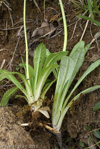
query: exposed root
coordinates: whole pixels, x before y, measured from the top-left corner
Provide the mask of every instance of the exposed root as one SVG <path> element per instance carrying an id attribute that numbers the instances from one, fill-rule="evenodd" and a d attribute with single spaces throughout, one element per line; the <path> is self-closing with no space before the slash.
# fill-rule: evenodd
<path id="1" fill-rule="evenodd" d="M 51 127 L 45 124 L 41 123 L 39 123 L 40 128 L 41 127 L 44 127 L 51 133 L 56 136 L 58 143 L 58 144 L 60 148 L 61 149 L 62 149 L 62 136 L 60 131 L 58 131 Z M 31 126 L 33 124 L 31 123 L 24 123 L 20 125 L 23 127 Z"/>
<path id="2" fill-rule="evenodd" d="M 58 144 L 60 148 L 61 149 L 62 149 L 62 138 L 61 131 L 58 131 L 51 127 L 45 124 L 39 123 L 40 126 L 43 126 L 49 131 L 56 136 L 58 143 Z"/>

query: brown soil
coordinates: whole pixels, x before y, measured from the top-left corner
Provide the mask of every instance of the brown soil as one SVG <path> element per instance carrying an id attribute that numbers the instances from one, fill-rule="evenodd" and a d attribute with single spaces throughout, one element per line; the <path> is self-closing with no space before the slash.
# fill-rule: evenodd
<path id="1" fill-rule="evenodd" d="M 4 148 L 24 148 L 26 149 L 30 147 L 31 146 L 35 147 L 34 146 L 36 145 L 33 140 L 27 132 L 20 126 L 20 123 L 17 119 L 16 121 L 16 117 L 12 112 L 12 108 L 10 107 L 1 107 L 0 110 L 0 147 L 1 149 Z"/>
<path id="2" fill-rule="evenodd" d="M 7 107 L 0 107 L 0 148 L 14 148 L 18 149 L 18 148 L 22 149 L 22 147 L 26 149 L 30 148 L 47 149 L 52 149 L 57 148 L 56 144 L 57 144 L 56 138 L 44 128 L 39 126 L 39 123 L 51 122 L 46 119 L 41 115 L 39 114 L 36 119 L 32 121 L 31 118 L 32 118 L 31 113 L 27 112 L 17 118 L 16 114 L 21 111 L 23 107 L 26 103 L 20 99 L 16 100 L 11 99 Z M 25 58 L 25 46 L 23 28 L 19 35 L 19 31 L 23 24 L 23 0 L 16 1 L 18 0 L 9 0 L 9 9 L 3 4 L 0 8 L 0 65 L 3 69 L 14 70 L 18 69 L 21 61 L 21 57 Z M 63 142 L 66 146 L 65 148 L 74 149 L 81 149 L 78 142 L 84 142 L 87 146 L 87 139 L 89 135 L 87 130 L 87 126 L 91 126 L 92 130 L 100 128 L 100 123 L 95 121 L 100 119 L 100 111 L 93 112 L 93 108 L 96 103 L 100 100 L 100 92 L 99 90 L 82 97 L 75 103 L 73 108 L 69 111 L 64 120 L 62 128 L 62 132 Z M 50 23 L 57 27 L 56 31 L 52 35 L 41 38 L 35 37 L 31 38 L 33 31 L 38 27 L 40 27 L 44 19 L 43 1 L 38 0 L 37 2 L 41 11 L 41 15 L 38 10 L 32 1 L 27 0 L 27 26 L 28 40 L 30 47 L 30 53 L 32 53 L 37 45 L 42 41 L 51 52 L 61 51 L 63 47 L 63 38 L 64 34 L 63 27 L 63 21 L 58 22 L 58 20 L 61 16 L 60 8 L 57 0 L 46 0 L 45 19 L 48 19 Z M 77 22 L 78 18 L 77 20 L 74 9 L 75 7 L 71 1 L 63 1 L 66 15 L 67 15 L 68 33 L 68 43 L 67 50 L 71 51 L 73 47 L 80 39 L 85 25 L 85 21 L 81 20 Z M 98 48 L 100 43 L 100 39 L 98 39 L 98 44 L 94 43 L 88 53 L 87 53 L 85 61 L 76 79 L 77 80 L 83 73 L 87 69 L 90 64 L 100 58 L 100 51 Z M 93 85 L 100 84 L 100 67 L 99 67 L 85 79 L 76 92 L 77 93 L 88 87 Z M 95 33 L 99 31 L 99 28 L 94 25 L 90 23 L 89 24 L 83 39 L 87 43 L 91 42 L 92 37 Z M 2 97 L 3 93 L 13 85 L 6 80 L 1 83 L 0 81 L 0 97 Z M 26 123 L 31 122 L 34 124 L 24 129 L 24 128 L 19 125 L 22 123 Z M 29 56 L 29 61 L 31 65 L 32 62 L 32 58 L 33 57 Z M 52 88 L 49 94 L 50 94 L 50 98 L 53 90 Z M 75 28 L 76 21 L 78 26 Z M 73 33 L 74 28 L 75 29 L 74 36 Z M 19 71 L 24 72 L 20 68 Z M 12 9 L 10 12 L 10 8 Z"/>

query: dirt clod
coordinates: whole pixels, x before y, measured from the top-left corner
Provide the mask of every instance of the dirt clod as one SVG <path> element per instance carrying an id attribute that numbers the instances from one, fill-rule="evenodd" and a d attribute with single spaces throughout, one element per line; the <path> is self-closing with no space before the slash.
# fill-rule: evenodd
<path id="1" fill-rule="evenodd" d="M 33 149 L 36 145 L 31 137 L 28 132 L 24 131 L 26 130 L 20 126 L 20 122 L 16 121 L 16 117 L 12 112 L 10 107 L 0 107 L 0 149 L 7 148 L 14 149 L 12 148 L 20 149 L 25 148 L 23 149 L 28 149 L 28 148 L 33 146 Z"/>

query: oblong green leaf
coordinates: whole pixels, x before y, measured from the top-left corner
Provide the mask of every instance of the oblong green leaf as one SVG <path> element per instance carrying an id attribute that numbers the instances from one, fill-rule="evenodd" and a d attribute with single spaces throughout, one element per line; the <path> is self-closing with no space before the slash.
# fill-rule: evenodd
<path id="1" fill-rule="evenodd" d="M 93 132 L 94 136 L 99 139 L 100 139 L 100 130 L 97 130 Z"/>
<path id="2" fill-rule="evenodd" d="M 53 107 L 57 107 L 53 109 L 55 109 L 55 112 L 57 108 L 58 112 L 60 110 L 59 107 L 61 108 L 65 97 L 67 93 L 66 89 L 67 89 L 66 87 L 67 83 L 70 78 L 71 74 L 72 75 L 74 68 L 75 64 L 74 62 L 70 57 L 64 56 L 61 61 L 60 67 L 59 71 L 58 78 L 57 82 L 56 87 L 54 98 L 55 99 L 57 99 L 53 102 L 55 102 L 55 106 Z"/>
<path id="3" fill-rule="evenodd" d="M 70 54 L 70 57 L 72 57 L 76 51 L 80 48 L 84 48 L 85 44 L 85 42 L 83 41 L 81 41 L 77 43 L 72 50 Z"/>
<path id="4" fill-rule="evenodd" d="M 100 89 L 100 85 L 96 85 L 96 86 L 91 87 L 87 89 L 86 89 L 75 96 L 72 100 L 74 100 L 74 101 L 78 99 L 81 95 L 85 95 L 86 94 L 94 91 L 98 89 Z"/>
<path id="5" fill-rule="evenodd" d="M 84 61 L 84 59 L 86 52 L 87 49 L 84 48 L 83 45 L 84 47 L 84 42 L 78 42 L 81 44 L 77 44 L 76 49 L 75 47 L 74 52 L 69 56 L 73 59 L 74 63 L 74 68 L 73 73 L 72 73 L 68 82 L 65 89 L 66 91 L 66 95 L 68 91 L 70 86 L 71 86 L 72 83 L 77 73 L 82 65 Z M 64 104 L 64 108 L 65 107 L 69 99 L 69 96 L 71 95 L 69 95 Z"/>
<path id="6" fill-rule="evenodd" d="M 84 73 L 81 77 L 76 84 L 67 98 L 67 101 L 69 99 L 75 90 L 80 84 L 89 73 L 90 73 L 100 65 L 100 60 L 95 61 L 97 62 L 92 63 L 89 67 Z"/>
<path id="7" fill-rule="evenodd" d="M 55 92 L 57 93 L 57 91 L 60 95 L 62 91 L 64 87 L 64 86 L 70 77 L 72 73 L 73 69 L 71 68 L 74 66 L 74 62 L 70 57 L 66 56 L 64 56 L 61 60 L 61 62 L 58 76 L 57 85 L 56 83 L 56 88 Z"/>
<path id="8" fill-rule="evenodd" d="M 47 66 L 49 67 L 43 68 L 40 78 L 38 79 L 38 83 L 36 89 L 34 91 L 35 100 L 37 101 L 39 97 L 41 94 L 42 89 L 45 84 L 46 81 L 51 72 L 56 68 L 60 66 L 56 64 L 52 64 L 52 65 Z"/>
<path id="9" fill-rule="evenodd" d="M 85 43 L 81 41 L 81 42 L 78 43 L 73 49 L 70 55 L 70 56 L 73 60 L 75 64 L 73 73 L 72 74 L 70 77 L 68 84 L 67 88 L 66 86 L 67 90 L 66 88 L 67 92 L 72 83 L 77 73 L 82 65 L 83 64 L 85 55 L 88 50 L 90 46 L 90 44 L 89 44 L 85 47 L 84 48 Z"/>
<path id="10" fill-rule="evenodd" d="M 40 44 L 39 44 L 34 53 L 33 63 L 34 67 L 34 77 L 35 75 L 34 87 L 36 87 L 37 82 L 39 75 L 41 75 L 42 68 L 46 57 L 46 48 L 44 44 L 42 43 Z"/>
<path id="11" fill-rule="evenodd" d="M 70 54 L 70 56 L 73 60 L 75 64 L 74 70 L 70 80 L 69 82 L 69 86 L 70 86 L 76 75 L 82 65 L 84 61 L 85 54 L 86 52 L 84 47 L 83 46 L 82 47 L 80 43 L 79 46 L 76 51 L 72 54 Z"/>
<path id="12" fill-rule="evenodd" d="M 14 87 L 10 89 L 3 95 L 0 105 L 3 106 L 5 106 L 8 102 L 11 97 L 12 96 L 18 91 L 18 87 Z"/>

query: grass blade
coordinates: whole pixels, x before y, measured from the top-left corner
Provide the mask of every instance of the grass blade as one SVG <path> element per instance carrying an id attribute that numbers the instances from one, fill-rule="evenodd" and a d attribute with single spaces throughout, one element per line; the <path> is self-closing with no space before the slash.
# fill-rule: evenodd
<path id="1" fill-rule="evenodd" d="M 92 19 L 94 19 L 93 10 L 92 12 L 93 7 L 92 9 L 92 4 L 90 3 L 93 3 L 89 0 L 87 0 L 88 4 L 88 8 L 89 12 L 91 15 Z"/>
<path id="2" fill-rule="evenodd" d="M 99 7 L 97 5 L 97 4 L 96 0 L 93 0 L 93 4 L 95 8 L 96 12 L 96 14 L 97 12 L 100 18 L 100 14 Z"/>
<path id="3" fill-rule="evenodd" d="M 92 22 L 99 27 L 100 27 L 100 22 L 97 21 L 93 19 L 86 16 L 78 15 L 79 18 L 84 18 L 82 19 L 88 20 Z"/>

